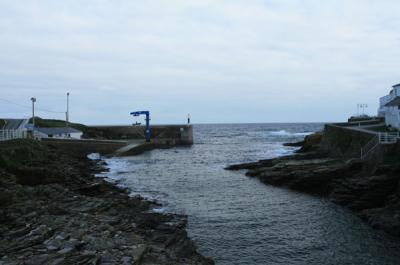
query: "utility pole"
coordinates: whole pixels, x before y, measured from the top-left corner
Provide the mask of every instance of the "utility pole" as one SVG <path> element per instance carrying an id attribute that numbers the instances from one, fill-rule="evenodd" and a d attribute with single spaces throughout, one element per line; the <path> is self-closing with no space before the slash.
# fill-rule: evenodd
<path id="1" fill-rule="evenodd" d="M 69 125 L 69 94 L 71 93 L 67 92 L 67 105 L 66 120 L 66 124 L 68 128 Z"/>
<path id="2" fill-rule="evenodd" d="M 31 98 L 32 104 L 32 122 L 34 128 L 35 126 L 35 118 L 34 105 L 36 101 L 36 98 L 34 97 Z"/>
<path id="3" fill-rule="evenodd" d="M 188 120 L 187 118 L 188 124 L 189 126 L 190 122 L 191 117 L 189 113 L 188 116 Z"/>

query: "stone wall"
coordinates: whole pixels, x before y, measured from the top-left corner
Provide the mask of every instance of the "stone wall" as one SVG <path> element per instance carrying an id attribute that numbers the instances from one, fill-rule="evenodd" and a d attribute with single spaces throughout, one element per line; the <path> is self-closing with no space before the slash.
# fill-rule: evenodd
<path id="1" fill-rule="evenodd" d="M 45 138 L 47 139 L 42 139 L 43 143 L 49 146 L 55 146 L 59 149 L 63 149 L 74 152 L 74 153 L 86 155 L 92 153 L 99 153 L 103 155 L 107 155 L 112 154 L 117 150 L 122 147 L 126 146 L 127 142 L 125 141 L 107 141 L 85 140 L 61 139 Z"/>
<path id="2" fill-rule="evenodd" d="M 360 158 L 361 154 L 361 148 L 365 147 L 366 144 L 373 139 L 374 135 L 369 133 L 355 130 L 333 124 L 326 124 L 323 135 L 320 147 L 322 150 L 333 156 L 347 159 L 356 158 Z M 396 162 L 400 161 L 400 141 L 396 145 L 379 145 L 368 155 L 366 159 L 374 164 L 381 162 Z"/>
<path id="3" fill-rule="evenodd" d="M 193 130 L 192 125 L 156 125 L 151 127 L 151 138 L 152 142 L 161 144 L 184 145 L 188 145 L 193 144 Z M 113 140 L 145 139 L 145 126 L 138 126 L 132 125 L 130 126 L 92 126 L 88 128 L 83 137 L 86 138 L 102 139 Z"/>
<path id="4" fill-rule="evenodd" d="M 358 131 L 332 124 L 326 124 L 324 130 L 321 146 L 322 150 L 326 151 L 331 155 L 338 157 L 347 158 L 360 158 L 361 148 L 365 146 L 374 136 L 374 135 L 364 132 Z"/>

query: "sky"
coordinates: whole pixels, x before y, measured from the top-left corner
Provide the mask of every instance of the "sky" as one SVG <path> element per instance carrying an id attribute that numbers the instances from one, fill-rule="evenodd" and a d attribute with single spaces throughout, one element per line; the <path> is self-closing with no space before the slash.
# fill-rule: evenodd
<path id="1" fill-rule="evenodd" d="M 400 1 L 344 0 L 276 0 L 154 0 L 150 1 L 128 0 L 87 0 L 83 1 L 23 0 L 0 0 L 0 117 L 17 118 L 30 116 L 31 97 L 37 97 L 36 114 L 40 117 L 65 119 L 66 93 L 70 91 L 70 120 L 89 124 L 126 124 L 136 121 L 128 113 L 138 110 L 150 110 L 153 123 L 184 123 L 189 112 L 193 123 L 315 122 L 343 121 L 357 112 L 357 103 L 369 104 L 365 112 L 372 115 L 376 113 L 379 97 L 388 93 L 392 85 L 400 83 L 400 16 Z"/>

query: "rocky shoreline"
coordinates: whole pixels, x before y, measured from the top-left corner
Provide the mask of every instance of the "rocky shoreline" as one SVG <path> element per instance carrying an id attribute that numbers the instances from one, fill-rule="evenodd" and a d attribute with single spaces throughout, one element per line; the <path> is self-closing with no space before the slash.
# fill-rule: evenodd
<path id="1" fill-rule="evenodd" d="M 94 173 L 104 170 L 98 162 L 89 160 L 82 154 L 68 152 L 51 145 L 47 146 L 30 140 L 15 140 L 1 143 L 0 144 L 0 264 L 156 264 L 215 264 L 212 260 L 204 257 L 196 251 L 196 247 L 188 237 L 186 230 L 186 216 L 156 213 L 149 211 L 156 205 L 139 197 L 130 197 L 127 190 L 121 189 L 102 179 L 94 177 Z"/>
<path id="2" fill-rule="evenodd" d="M 366 161 L 358 159 L 341 157 L 331 155 L 324 146 L 324 136 L 320 133 L 306 138 L 297 154 L 250 163 L 228 166 L 226 170 L 246 170 L 246 176 L 255 177 L 265 184 L 283 187 L 315 195 L 329 198 L 334 202 L 349 208 L 365 221 L 375 228 L 384 230 L 392 235 L 400 236 L 400 161 L 396 160 Z"/>

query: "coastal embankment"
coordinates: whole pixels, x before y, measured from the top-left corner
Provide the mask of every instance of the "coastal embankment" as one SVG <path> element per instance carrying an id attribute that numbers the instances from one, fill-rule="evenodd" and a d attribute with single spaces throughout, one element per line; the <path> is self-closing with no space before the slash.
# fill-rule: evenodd
<path id="1" fill-rule="evenodd" d="M 0 264 L 7 264 L 209 264 L 213 264 L 213 261 L 199 254 L 186 232 L 186 216 L 155 213 L 150 210 L 157 205 L 140 197 L 130 197 L 127 190 L 119 188 L 103 179 L 95 177 L 94 174 L 104 170 L 100 161 L 89 160 L 84 153 L 68 151 L 53 145 L 25 139 L 0 142 Z"/>
<path id="2" fill-rule="evenodd" d="M 114 126 L 110 125 L 96 126 L 88 126 L 80 124 L 75 128 L 83 128 L 83 139 L 77 139 L 43 138 L 43 142 L 52 146 L 56 146 L 61 149 L 89 154 L 94 152 L 99 153 L 105 156 L 128 156 L 137 155 L 150 150 L 159 149 L 166 149 L 178 146 L 189 146 L 193 144 L 193 129 L 192 125 L 156 125 L 151 127 L 151 137 L 150 142 L 145 142 L 144 127 L 132 125 L 128 126 Z M 46 125 L 51 123 L 42 119 L 40 123 Z M 62 124 L 60 121 L 56 124 Z"/>
<path id="3" fill-rule="evenodd" d="M 274 185 L 329 198 L 334 202 L 350 209 L 375 228 L 381 229 L 393 235 L 400 236 L 400 144 L 384 145 L 376 147 L 366 159 L 360 159 L 360 149 L 367 144 L 374 136 L 359 129 L 353 129 L 335 125 L 326 125 L 323 132 L 307 136 L 296 154 L 271 159 L 261 160 L 257 162 L 233 165 L 225 168 L 229 170 L 238 170 L 243 169 L 247 170 L 246 175 L 250 177 L 255 177 L 265 184 Z"/>

